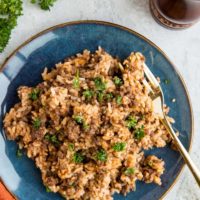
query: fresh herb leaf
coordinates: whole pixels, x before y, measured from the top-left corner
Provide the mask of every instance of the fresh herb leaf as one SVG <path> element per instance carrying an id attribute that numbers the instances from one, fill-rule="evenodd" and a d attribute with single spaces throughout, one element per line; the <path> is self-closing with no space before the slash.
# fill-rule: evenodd
<path id="1" fill-rule="evenodd" d="M 11 35 L 12 30 L 14 29 L 17 24 L 17 20 L 20 15 L 22 15 L 22 1 L 20 0 L 0 0 L 0 53 L 3 52 L 3 51 L 7 45 Z"/>
<path id="2" fill-rule="evenodd" d="M 35 90 L 34 88 L 30 94 L 29 93 L 29 98 L 34 101 L 38 99 L 40 92 L 41 91 L 37 88 L 35 88 Z"/>
<path id="3" fill-rule="evenodd" d="M 41 9 L 46 10 L 50 10 L 50 7 L 54 6 L 52 5 L 57 1 L 55 0 L 40 0 L 39 4 L 41 8 Z"/>
<path id="4" fill-rule="evenodd" d="M 90 127 L 88 124 L 87 125 L 85 121 L 83 121 L 83 128 L 86 132 Z"/>
<path id="5" fill-rule="evenodd" d="M 122 102 L 122 96 L 118 95 L 116 98 L 116 102 L 119 106 Z"/>
<path id="6" fill-rule="evenodd" d="M 113 78 L 113 80 L 116 86 L 121 86 L 123 83 L 122 79 L 116 76 Z"/>
<path id="7" fill-rule="evenodd" d="M 75 152 L 73 156 L 73 160 L 75 163 L 79 163 L 83 162 L 84 158 L 84 156 L 79 152 Z"/>
<path id="8" fill-rule="evenodd" d="M 38 3 L 41 8 L 41 9 L 46 10 L 50 10 L 50 6 L 51 8 L 57 0 L 31 0 L 31 4 L 32 2 L 33 4 Z"/>
<path id="9" fill-rule="evenodd" d="M 123 151 L 125 149 L 126 145 L 127 144 L 123 142 L 119 142 L 117 143 L 112 147 L 114 151 L 118 151 L 116 152 Z"/>
<path id="10" fill-rule="evenodd" d="M 69 143 L 68 145 L 68 149 L 71 151 L 74 151 L 74 144 L 73 143 Z"/>
<path id="11" fill-rule="evenodd" d="M 96 155 L 97 159 L 97 160 L 102 161 L 103 161 L 103 162 L 107 160 L 107 154 L 105 150 L 104 149 L 100 149 L 97 153 Z"/>
<path id="12" fill-rule="evenodd" d="M 113 98 L 114 97 L 112 93 L 107 93 L 105 96 L 105 97 L 107 101 L 111 101 Z"/>
<path id="13" fill-rule="evenodd" d="M 165 84 L 169 84 L 170 82 L 170 80 L 168 79 L 166 79 L 164 80 Z"/>
<path id="14" fill-rule="evenodd" d="M 79 76 L 79 72 L 77 69 L 76 75 L 73 80 L 73 87 L 77 89 L 78 88 L 80 87 L 80 81 Z"/>
<path id="15" fill-rule="evenodd" d="M 77 124 L 82 125 L 82 126 L 84 130 L 88 130 L 89 129 L 89 125 L 87 124 L 86 123 L 82 116 L 77 115 L 73 115 L 72 117 L 76 122 Z"/>
<path id="16" fill-rule="evenodd" d="M 59 144 L 60 142 L 59 143 L 58 139 L 56 135 L 52 135 L 51 138 L 51 142 L 55 144 Z"/>
<path id="17" fill-rule="evenodd" d="M 86 100 L 90 100 L 94 95 L 94 92 L 91 90 L 86 90 L 84 91 L 83 92 L 83 96 L 84 96 Z"/>
<path id="18" fill-rule="evenodd" d="M 21 149 L 17 149 L 16 154 L 16 155 L 18 158 L 22 157 L 23 153 Z"/>
<path id="19" fill-rule="evenodd" d="M 51 139 L 51 135 L 47 134 L 43 137 L 47 140 L 50 141 Z"/>
<path id="20" fill-rule="evenodd" d="M 102 103 L 102 102 L 104 98 L 104 93 L 102 91 L 98 91 L 97 94 L 97 98 L 100 103 Z"/>
<path id="21" fill-rule="evenodd" d="M 134 133 L 134 137 L 139 140 L 141 140 L 145 135 L 144 131 L 144 127 L 143 124 L 140 128 L 136 129 Z"/>
<path id="22" fill-rule="evenodd" d="M 137 121 L 133 116 L 129 116 L 125 122 L 127 127 L 128 127 L 129 130 L 133 129 L 133 127 L 134 129 L 137 123 Z"/>
<path id="23" fill-rule="evenodd" d="M 60 142 L 57 137 L 58 136 L 54 135 L 46 134 L 44 138 L 50 142 L 55 145 L 59 145 L 60 143 Z"/>
<path id="24" fill-rule="evenodd" d="M 39 118 L 35 118 L 37 119 L 33 120 L 33 125 L 34 129 L 39 129 L 41 125 L 41 120 Z"/>
<path id="25" fill-rule="evenodd" d="M 96 77 L 94 80 L 95 86 L 98 91 L 104 91 L 106 88 L 106 83 L 104 83 L 101 77 Z"/>
<path id="26" fill-rule="evenodd" d="M 47 193 L 52 192 L 48 186 L 46 186 L 46 191 Z"/>
<path id="27" fill-rule="evenodd" d="M 129 168 L 128 168 L 123 172 L 127 175 L 131 175 L 135 173 L 135 169 L 131 167 Z"/>
<path id="28" fill-rule="evenodd" d="M 78 124 L 83 124 L 83 117 L 78 115 L 73 115 L 72 117 L 76 122 Z"/>

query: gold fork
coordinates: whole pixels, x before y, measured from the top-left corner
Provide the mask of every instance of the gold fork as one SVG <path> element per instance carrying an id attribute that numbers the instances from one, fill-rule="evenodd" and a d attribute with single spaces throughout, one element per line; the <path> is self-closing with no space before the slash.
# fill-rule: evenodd
<path id="1" fill-rule="evenodd" d="M 167 118 L 163 110 L 164 101 L 164 97 L 163 92 L 160 85 L 158 81 L 150 70 L 147 66 L 148 65 L 144 64 L 144 71 L 146 79 L 143 82 L 148 89 L 149 89 L 150 95 L 153 101 L 153 108 L 154 112 L 160 116 L 160 119 L 170 134 L 174 141 L 176 146 L 181 154 L 187 165 L 192 173 L 198 184 L 200 187 L 200 172 L 192 160 L 189 154 L 182 144 L 180 140 L 178 138 Z"/>

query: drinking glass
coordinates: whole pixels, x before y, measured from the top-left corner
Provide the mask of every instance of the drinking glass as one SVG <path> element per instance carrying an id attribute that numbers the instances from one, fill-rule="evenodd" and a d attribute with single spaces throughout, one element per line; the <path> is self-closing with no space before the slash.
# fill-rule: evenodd
<path id="1" fill-rule="evenodd" d="M 200 0 L 150 0 L 150 7 L 153 17 L 160 23 L 165 26 L 169 28 L 176 29 L 180 29 L 187 28 L 196 23 L 200 18 Z"/>

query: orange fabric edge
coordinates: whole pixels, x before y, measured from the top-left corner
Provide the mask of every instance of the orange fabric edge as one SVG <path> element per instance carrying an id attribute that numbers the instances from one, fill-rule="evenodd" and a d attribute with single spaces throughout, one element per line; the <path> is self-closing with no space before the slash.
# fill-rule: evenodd
<path id="1" fill-rule="evenodd" d="M 9 193 L 6 187 L 0 182 L 0 200 L 15 200 L 13 196 Z"/>

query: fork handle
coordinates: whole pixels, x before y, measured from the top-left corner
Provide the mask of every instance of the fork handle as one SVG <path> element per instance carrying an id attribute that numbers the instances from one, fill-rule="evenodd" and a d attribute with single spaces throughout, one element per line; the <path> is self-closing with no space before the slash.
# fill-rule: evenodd
<path id="1" fill-rule="evenodd" d="M 185 161 L 185 162 L 189 168 L 197 182 L 200 188 L 200 172 L 192 160 L 189 154 L 185 148 L 182 144 L 181 142 L 174 131 L 171 125 L 166 118 L 165 116 L 162 120 L 162 121 L 166 128 L 170 133 L 175 142 L 176 145 L 183 158 Z"/>

